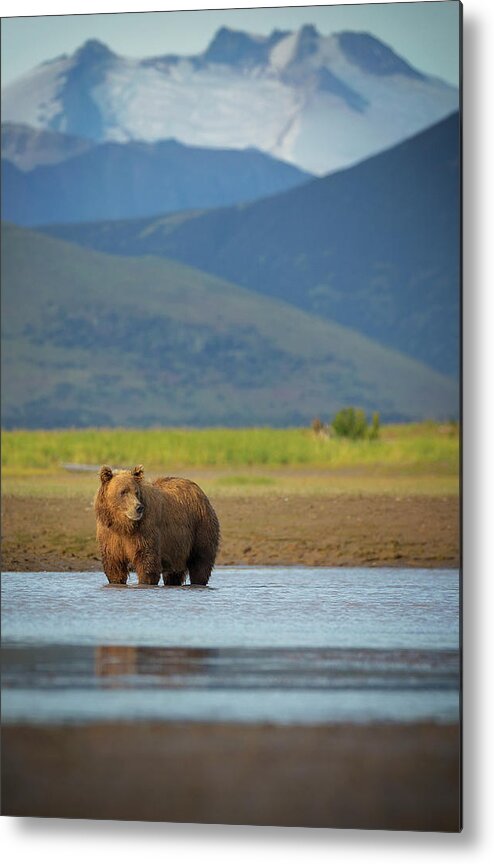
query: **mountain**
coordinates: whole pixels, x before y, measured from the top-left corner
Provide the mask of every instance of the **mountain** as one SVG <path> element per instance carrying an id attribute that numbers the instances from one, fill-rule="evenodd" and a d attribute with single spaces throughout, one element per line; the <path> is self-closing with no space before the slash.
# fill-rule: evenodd
<path id="1" fill-rule="evenodd" d="M 459 118 L 457 112 L 440 123 L 389 150 L 348 169 L 311 182 L 289 192 L 245 206 L 143 221 L 49 228 L 50 233 L 90 247 L 117 254 L 168 256 L 264 294 L 282 299 L 306 311 L 340 323 L 449 375 L 458 376 L 460 275 L 459 264 Z"/>
<path id="2" fill-rule="evenodd" d="M 256 148 L 319 175 L 356 163 L 422 130 L 458 108 L 458 90 L 413 68 L 389 46 L 367 33 L 345 31 L 325 36 L 308 24 L 296 32 L 275 31 L 266 37 L 221 28 L 203 53 L 190 57 L 167 55 L 138 60 L 119 56 L 98 40 L 89 40 L 70 56 L 64 55 L 42 65 L 5 87 L 2 93 L 2 121 L 20 123 L 97 141 L 154 141 L 172 138 L 189 145 L 233 149 Z"/>
<path id="3" fill-rule="evenodd" d="M 134 218 L 185 209 L 223 206 L 270 195 L 299 185 L 312 177 L 293 166 L 255 150 L 225 150 L 191 147 L 172 140 L 151 143 L 139 142 L 97 144 L 51 132 L 45 132 L 9 125 L 2 133 L 8 158 L 2 158 L 2 213 L 4 219 L 23 225 L 38 225 L 51 222 L 66 222 Z M 29 170 L 22 169 L 26 162 L 32 166 Z"/>
<path id="4" fill-rule="evenodd" d="M 149 257 L 142 259 L 114 257 L 84 249 L 23 228 L 2 225 L 2 420 L 5 427 L 129 426 L 174 425 L 307 425 L 315 413 L 328 417 L 346 403 L 380 411 L 384 419 L 446 418 L 457 414 L 457 386 L 447 378 L 414 361 L 382 347 L 341 326 L 318 319 L 277 300 L 267 298 L 175 262 Z"/>

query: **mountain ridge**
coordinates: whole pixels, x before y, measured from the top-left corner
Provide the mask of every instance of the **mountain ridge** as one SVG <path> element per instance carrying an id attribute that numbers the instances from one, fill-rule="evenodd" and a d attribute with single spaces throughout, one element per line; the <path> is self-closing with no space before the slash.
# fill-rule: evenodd
<path id="1" fill-rule="evenodd" d="M 112 254 L 155 254 L 170 257 L 270 296 L 280 297 L 298 307 L 344 325 L 422 361 L 447 374 L 458 375 L 460 278 L 459 261 L 460 224 L 459 201 L 459 117 L 456 113 L 425 131 L 355 166 L 308 182 L 299 188 L 245 206 L 117 224 L 47 227 L 45 232 Z"/>
<path id="2" fill-rule="evenodd" d="M 2 213 L 4 219 L 23 225 L 133 218 L 186 209 L 209 208 L 234 204 L 272 195 L 307 181 L 312 176 L 257 150 L 214 150 L 186 145 L 174 140 L 151 142 L 104 142 L 99 144 L 53 132 L 39 134 L 25 126 L 2 125 L 2 153 L 9 158 L 2 158 Z M 36 164 L 38 150 L 41 164 Z"/>

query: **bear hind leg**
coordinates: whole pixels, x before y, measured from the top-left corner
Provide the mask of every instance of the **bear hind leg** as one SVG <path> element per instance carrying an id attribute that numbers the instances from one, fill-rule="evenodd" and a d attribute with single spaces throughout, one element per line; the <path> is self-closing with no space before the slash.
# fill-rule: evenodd
<path id="1" fill-rule="evenodd" d="M 175 572 L 163 572 L 163 584 L 167 586 L 180 586 L 184 584 L 186 576 L 186 571 L 179 571 Z"/>
<path id="2" fill-rule="evenodd" d="M 191 559 L 188 563 L 188 567 L 191 585 L 207 586 L 213 567 L 212 563 L 199 558 Z"/>

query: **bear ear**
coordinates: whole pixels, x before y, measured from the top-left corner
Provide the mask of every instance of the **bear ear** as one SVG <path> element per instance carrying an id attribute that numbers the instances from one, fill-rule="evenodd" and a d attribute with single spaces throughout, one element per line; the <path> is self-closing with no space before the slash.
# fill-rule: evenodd
<path id="1" fill-rule="evenodd" d="M 131 472 L 132 475 L 135 479 L 140 480 L 142 479 L 144 471 L 143 472 L 143 467 L 144 466 L 141 465 L 134 467 Z"/>
<path id="2" fill-rule="evenodd" d="M 108 466 L 105 465 L 101 467 L 99 474 L 100 478 L 102 484 L 108 483 L 112 479 L 113 475 L 112 469 Z"/>

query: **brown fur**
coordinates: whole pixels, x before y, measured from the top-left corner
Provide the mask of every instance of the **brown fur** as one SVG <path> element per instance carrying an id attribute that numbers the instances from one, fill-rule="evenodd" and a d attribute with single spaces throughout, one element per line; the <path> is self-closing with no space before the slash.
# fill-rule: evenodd
<path id="1" fill-rule="evenodd" d="M 189 572 L 191 584 L 206 585 L 213 568 L 218 548 L 220 535 L 218 519 L 208 498 L 196 483 L 186 479 L 170 477 L 157 479 L 151 483 L 144 480 L 142 465 L 130 471 L 112 472 L 111 468 L 103 466 L 100 471 L 101 484 L 95 499 L 98 541 L 105 573 L 110 583 L 125 584 L 131 570 L 136 571 L 140 584 L 157 585 L 162 574 L 164 584 L 182 585 Z"/>

